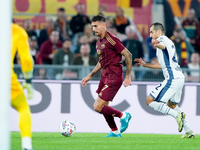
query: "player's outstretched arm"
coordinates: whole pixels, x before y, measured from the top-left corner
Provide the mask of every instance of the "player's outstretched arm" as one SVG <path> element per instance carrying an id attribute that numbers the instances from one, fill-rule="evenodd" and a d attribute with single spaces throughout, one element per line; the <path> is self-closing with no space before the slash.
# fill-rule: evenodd
<path id="1" fill-rule="evenodd" d="M 152 39 L 152 44 L 156 47 L 160 49 L 165 49 L 165 44 L 164 43 L 157 40 Z"/>
<path id="2" fill-rule="evenodd" d="M 125 49 L 120 53 L 125 57 L 126 67 L 126 74 L 124 82 L 124 86 L 126 87 L 130 85 L 131 85 L 131 75 L 132 61 L 132 54 L 126 49 Z"/>
<path id="3" fill-rule="evenodd" d="M 134 61 L 138 63 L 140 65 L 144 67 L 155 69 L 161 69 L 161 67 L 159 63 L 152 64 L 148 63 L 146 63 L 140 58 L 135 58 L 135 60 Z"/>
<path id="4" fill-rule="evenodd" d="M 101 70 L 101 64 L 98 62 L 94 69 L 90 72 L 90 74 L 82 79 L 81 84 L 83 87 L 86 86 L 88 81 L 91 80 L 91 79 L 95 74 Z"/>

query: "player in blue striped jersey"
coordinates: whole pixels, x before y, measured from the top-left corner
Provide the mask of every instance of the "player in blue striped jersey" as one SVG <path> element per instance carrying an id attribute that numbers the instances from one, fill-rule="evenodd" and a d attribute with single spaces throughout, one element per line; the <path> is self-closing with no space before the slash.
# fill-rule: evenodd
<path id="1" fill-rule="evenodd" d="M 160 23 L 153 23 L 150 28 L 150 37 L 152 37 L 152 43 L 156 48 L 156 53 L 158 61 L 158 63 L 154 64 L 150 64 L 146 63 L 140 58 L 136 58 L 134 62 L 138 62 L 141 66 L 156 69 L 162 69 L 165 80 L 156 87 L 150 94 L 147 98 L 146 102 L 150 107 L 159 112 L 170 115 L 175 118 L 178 124 L 178 130 L 180 133 L 184 127 L 186 134 L 181 137 L 184 138 L 195 138 L 195 135 L 188 124 L 188 123 L 185 118 L 185 113 L 179 108 L 177 104 L 180 102 L 182 91 L 182 89 L 184 85 L 185 78 L 183 74 L 179 65 L 178 66 L 176 51 L 174 44 L 169 38 L 164 35 L 164 26 Z"/>

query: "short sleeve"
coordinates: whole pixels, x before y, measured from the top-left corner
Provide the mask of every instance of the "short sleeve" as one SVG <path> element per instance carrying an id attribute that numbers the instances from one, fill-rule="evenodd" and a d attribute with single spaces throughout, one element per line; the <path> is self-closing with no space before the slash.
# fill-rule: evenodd
<path id="1" fill-rule="evenodd" d="M 159 41 L 161 45 L 166 46 L 167 44 L 165 39 L 164 36 L 160 36 L 157 40 Z"/>
<path id="2" fill-rule="evenodd" d="M 113 45 L 115 48 L 118 54 L 122 52 L 125 48 L 121 41 L 116 37 L 112 37 L 112 38 L 115 42 L 115 44 Z"/>

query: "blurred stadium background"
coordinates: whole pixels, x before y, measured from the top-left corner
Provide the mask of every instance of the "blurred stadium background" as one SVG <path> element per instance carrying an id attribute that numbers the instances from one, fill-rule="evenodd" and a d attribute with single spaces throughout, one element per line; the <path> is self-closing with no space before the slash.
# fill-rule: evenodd
<path id="1" fill-rule="evenodd" d="M 166 35 L 174 40 L 179 51 L 177 53 L 182 70 L 186 77 L 186 81 L 180 106 L 186 113 L 191 126 L 196 134 L 200 134 L 199 126 L 200 108 L 199 92 L 200 88 L 199 79 L 199 75 L 200 71 L 199 66 L 199 47 L 200 39 L 199 24 L 195 24 L 200 18 L 200 0 L 13 0 L 13 21 L 26 29 L 29 34 L 30 40 L 31 52 L 35 62 L 34 78 L 35 88 L 35 95 L 32 101 L 28 101 L 31 107 L 33 122 L 33 132 L 58 132 L 58 126 L 63 120 L 68 119 L 73 120 L 77 126 L 77 132 L 109 132 L 109 128 L 104 124 L 103 117 L 92 110 L 92 105 L 97 96 L 95 92 L 100 78 L 100 73 L 94 76 L 88 87 L 82 88 L 79 81 L 95 67 L 89 63 L 75 63 L 78 57 L 82 58 L 83 54 L 80 51 L 80 45 L 89 42 L 91 48 L 89 56 L 96 59 L 96 52 L 91 50 L 97 37 L 90 43 L 85 26 L 82 31 L 72 31 L 71 27 L 80 25 L 71 23 L 72 18 L 77 15 L 77 6 L 82 8 L 83 13 L 91 19 L 95 14 L 102 13 L 106 16 L 108 23 L 108 29 L 119 37 L 124 41 L 132 42 L 133 46 L 125 45 L 134 53 L 134 57 L 143 57 L 147 62 L 156 61 L 155 56 L 155 51 L 149 41 L 149 28 L 152 22 L 160 22 L 164 24 L 166 29 Z M 176 122 L 168 116 L 164 116 L 155 112 L 146 106 L 145 100 L 149 93 L 158 83 L 164 79 L 161 70 L 153 70 L 140 67 L 133 63 L 132 72 L 133 87 L 126 88 L 122 87 L 116 97 L 112 105 L 122 111 L 128 111 L 134 116 L 127 133 L 139 133 L 178 134 Z M 72 41 L 69 50 L 72 54 L 67 53 L 63 54 L 62 62 L 57 64 L 53 57 L 48 64 L 42 54 L 45 48 L 41 48 L 45 41 L 41 42 L 42 30 L 46 29 L 47 40 L 52 34 L 48 32 L 54 30 L 49 26 L 58 27 L 59 37 L 61 43 L 65 43 L 66 38 Z M 11 109 L 12 122 L 11 127 L 11 131 L 19 131 L 17 124 L 17 113 Z M 16 56 L 14 69 L 19 78 L 23 80 L 23 76 L 20 70 L 20 61 L 17 55 Z M 193 20 L 195 23 L 190 26 L 182 27 L 184 20 L 188 18 L 190 14 L 193 14 Z M 62 8 L 61 13 L 64 9 L 64 16 L 66 24 L 61 23 L 58 18 L 58 10 Z M 64 46 L 60 46 L 50 48 L 54 57 Z M 116 16 L 120 14 L 126 19 L 121 20 Z M 146 128 L 147 124 L 143 124 L 144 118 L 148 123 L 148 128 Z M 132 39 L 128 36 L 129 32 L 133 35 Z M 80 114 L 80 108 L 84 113 L 89 115 Z M 192 32 L 194 37 L 188 32 L 188 28 Z M 130 27 L 131 30 L 126 31 L 126 27 Z M 195 39 L 195 43 L 187 38 Z M 80 41 L 82 35 L 86 38 Z M 173 18 L 178 17 L 178 21 Z M 53 21 L 53 26 L 51 23 L 49 20 Z M 197 55 L 192 57 L 193 53 Z M 127 22 L 123 25 L 124 20 Z"/>
<path id="2" fill-rule="evenodd" d="M 78 46 L 83 42 L 73 42 L 77 34 L 69 28 L 71 27 L 70 21 L 72 17 L 77 15 L 77 4 L 81 3 L 81 4 L 85 5 L 84 14 L 90 18 L 100 12 L 104 13 L 108 20 L 112 23 L 111 27 L 115 26 L 120 31 L 114 32 L 108 25 L 108 30 L 117 34 L 120 33 L 119 37 L 123 36 L 122 41 L 127 41 L 127 35 L 119 29 L 126 27 L 118 27 L 115 22 L 116 18 L 116 9 L 120 7 L 124 12 L 124 16 L 129 19 L 131 25 L 133 25 L 135 34 L 134 40 L 142 44 L 142 47 L 138 46 L 134 47 L 134 57 L 143 57 L 149 63 L 155 55 L 155 51 L 149 43 L 149 28 L 152 22 L 160 22 L 164 24 L 166 29 L 166 35 L 173 38 L 173 32 L 178 26 L 174 20 L 174 17 L 178 17 L 181 23 L 187 17 L 187 13 L 190 8 L 195 9 L 195 16 L 196 20 L 199 19 L 199 0 L 191 0 L 185 1 L 181 0 L 177 1 L 163 0 L 138 0 L 134 1 L 128 0 L 108 0 L 110 1 L 102 0 L 78 0 L 74 1 L 68 0 L 53 0 L 49 1 L 41 0 L 13 0 L 13 18 L 14 22 L 25 28 L 29 34 L 32 47 L 32 51 L 31 51 L 35 61 L 34 79 L 62 79 L 67 80 L 71 79 L 76 80 L 81 80 L 95 65 L 85 65 L 74 63 L 74 59 L 81 54 Z M 49 18 L 53 20 L 54 27 L 57 29 L 55 23 L 57 22 L 58 16 L 57 12 L 59 8 L 63 8 L 65 11 L 65 18 L 68 24 L 66 25 L 69 29 L 65 36 L 61 28 L 60 34 L 62 37 L 60 42 L 64 42 L 66 37 L 72 40 L 70 51 L 72 52 L 73 60 L 68 61 L 68 57 L 64 57 L 66 60 L 61 63 L 56 63 L 52 58 L 52 62 L 48 63 L 44 62 L 42 56 L 41 47 L 44 42 L 40 40 L 43 38 L 42 29 L 48 29 L 47 25 Z M 182 43 L 181 42 L 177 43 L 178 50 L 177 55 L 180 57 L 179 62 L 186 76 L 186 81 L 191 82 L 199 82 L 199 71 L 198 67 L 187 67 L 191 62 L 191 54 L 196 51 L 199 52 L 198 47 L 199 38 L 196 45 L 191 48 L 187 44 L 186 50 L 184 50 L 183 46 L 179 47 Z M 133 64 L 132 73 L 132 81 L 163 81 L 163 76 L 161 70 L 152 72 L 151 70 L 139 67 Z M 20 61 L 16 55 L 15 66 L 15 70 L 17 73 L 19 78 L 23 78 L 23 77 L 20 71 Z M 92 46 L 90 54 L 96 58 L 96 53 L 94 50 L 95 39 L 94 42 L 88 43 Z M 92 80 L 97 80 L 101 77 L 98 73 Z M 61 46 L 54 49 L 54 54 Z M 83 36 L 85 31 L 82 31 L 81 35 L 77 37 Z M 187 38 L 182 35 L 180 35 L 183 40 Z M 36 47 L 34 44 L 34 38 L 36 38 Z M 187 62 L 183 63 L 181 59 L 183 59 Z M 142 54 L 137 52 L 142 50 Z"/>

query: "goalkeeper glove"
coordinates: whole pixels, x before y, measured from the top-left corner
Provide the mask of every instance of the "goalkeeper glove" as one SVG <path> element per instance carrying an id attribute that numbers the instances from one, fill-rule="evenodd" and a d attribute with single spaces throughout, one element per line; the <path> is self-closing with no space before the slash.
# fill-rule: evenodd
<path id="1" fill-rule="evenodd" d="M 24 76 L 24 77 L 26 80 L 26 82 L 23 82 L 22 85 L 23 89 L 27 89 L 27 95 L 28 93 L 27 97 L 28 99 L 32 99 L 33 98 L 34 90 L 31 80 L 32 80 L 32 71 L 28 72 L 23 72 Z"/>

